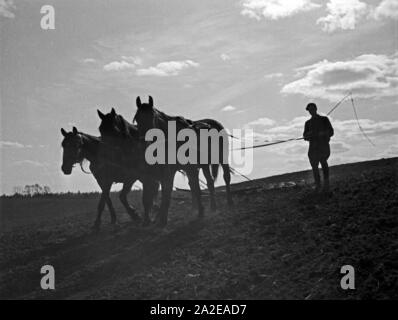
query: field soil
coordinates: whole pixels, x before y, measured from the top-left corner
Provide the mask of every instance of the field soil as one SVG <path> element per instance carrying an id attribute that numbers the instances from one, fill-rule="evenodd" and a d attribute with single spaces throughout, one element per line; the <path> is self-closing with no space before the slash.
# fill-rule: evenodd
<path id="1" fill-rule="evenodd" d="M 206 214 L 204 219 L 198 220 L 192 206 L 190 193 L 174 190 L 168 226 L 162 230 L 152 227 L 141 227 L 132 223 L 120 203 L 117 194 L 111 194 L 119 218 L 116 226 L 110 225 L 109 213 L 104 211 L 102 229 L 97 233 L 90 231 L 96 215 L 98 194 L 62 195 L 29 198 L 1 197 L 0 272 L 0 299 L 398 299 L 398 158 L 394 158 L 331 167 L 331 194 L 315 194 L 311 188 L 312 177 L 309 171 L 292 173 L 233 185 L 233 208 L 226 207 L 224 188 L 217 188 L 218 211 L 208 211 L 208 198 L 205 192 Z M 40 268 L 47 263 L 55 268 L 55 291 L 40 289 Z M 355 269 L 355 290 L 341 290 L 340 282 L 343 275 L 340 271 L 343 265 L 352 265 Z M 132 192 L 129 200 L 142 212 L 140 192 Z"/>

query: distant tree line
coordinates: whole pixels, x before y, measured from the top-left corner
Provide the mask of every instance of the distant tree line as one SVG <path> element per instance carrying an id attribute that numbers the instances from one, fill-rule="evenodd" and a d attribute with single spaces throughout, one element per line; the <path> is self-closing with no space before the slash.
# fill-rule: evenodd
<path id="1" fill-rule="evenodd" d="M 32 184 L 24 186 L 25 187 L 19 186 L 15 186 L 13 189 L 13 193 L 8 195 L 4 194 L 0 196 L 0 198 L 23 198 L 50 197 L 73 198 L 81 198 L 79 197 L 87 198 L 96 197 L 100 195 L 100 191 L 93 191 L 85 192 L 77 191 L 73 192 L 69 191 L 65 192 L 52 192 L 50 186 L 42 186 L 37 183 L 36 184 Z M 111 194 L 120 192 L 118 191 L 112 191 Z M 138 190 L 131 190 L 134 192 L 140 191 Z"/>
<path id="2" fill-rule="evenodd" d="M 65 192 L 52 192 L 50 187 L 46 185 L 42 186 L 38 184 L 31 184 L 33 185 L 17 186 L 13 187 L 13 193 L 9 195 L 4 194 L 0 196 L 0 198 L 28 198 L 45 197 L 78 198 L 90 198 L 94 196 L 96 197 L 100 195 L 100 191 L 83 192 L 79 191 L 73 192 L 69 191 Z M 133 188 L 132 192 L 140 192 L 140 190 L 134 190 Z M 117 191 L 112 191 L 111 194 L 119 192 Z"/>
<path id="3" fill-rule="evenodd" d="M 41 195 L 47 195 L 51 194 L 51 190 L 49 186 L 42 186 L 36 183 L 36 184 L 21 186 L 17 186 L 13 188 L 13 195 L 18 196 L 26 196 L 31 197 Z"/>

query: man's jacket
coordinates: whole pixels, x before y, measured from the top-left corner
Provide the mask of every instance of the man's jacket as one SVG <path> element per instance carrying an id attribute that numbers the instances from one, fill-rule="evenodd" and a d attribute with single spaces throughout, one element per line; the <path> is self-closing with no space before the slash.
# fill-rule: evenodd
<path id="1" fill-rule="evenodd" d="M 329 145 L 330 137 L 334 136 L 334 130 L 328 118 L 324 116 L 317 115 L 306 121 L 303 135 L 304 139 L 310 142 L 310 150 L 315 149 L 322 148 Z"/>

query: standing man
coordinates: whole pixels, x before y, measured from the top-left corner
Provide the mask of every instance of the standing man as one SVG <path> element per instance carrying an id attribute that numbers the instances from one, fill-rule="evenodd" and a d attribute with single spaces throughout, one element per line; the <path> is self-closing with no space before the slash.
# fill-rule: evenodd
<path id="1" fill-rule="evenodd" d="M 318 167 L 320 162 L 322 167 L 324 182 L 324 189 L 327 193 L 329 189 L 329 169 L 327 161 L 330 155 L 330 147 L 329 143 L 330 139 L 334 134 L 333 128 L 329 120 L 326 116 L 320 116 L 317 112 L 317 107 L 315 103 L 309 103 L 305 109 L 310 113 L 311 117 L 305 124 L 303 136 L 306 141 L 309 141 L 309 147 L 308 156 L 313 172 L 317 192 L 321 190 L 321 185 L 320 176 Z"/>

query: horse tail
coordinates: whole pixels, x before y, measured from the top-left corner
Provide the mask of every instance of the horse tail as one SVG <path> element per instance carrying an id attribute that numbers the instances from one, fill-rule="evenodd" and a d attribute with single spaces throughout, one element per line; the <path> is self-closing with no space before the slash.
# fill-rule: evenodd
<path id="1" fill-rule="evenodd" d="M 219 168 L 220 164 L 212 164 L 211 166 L 211 170 L 214 181 L 216 181 L 217 180 Z"/>

